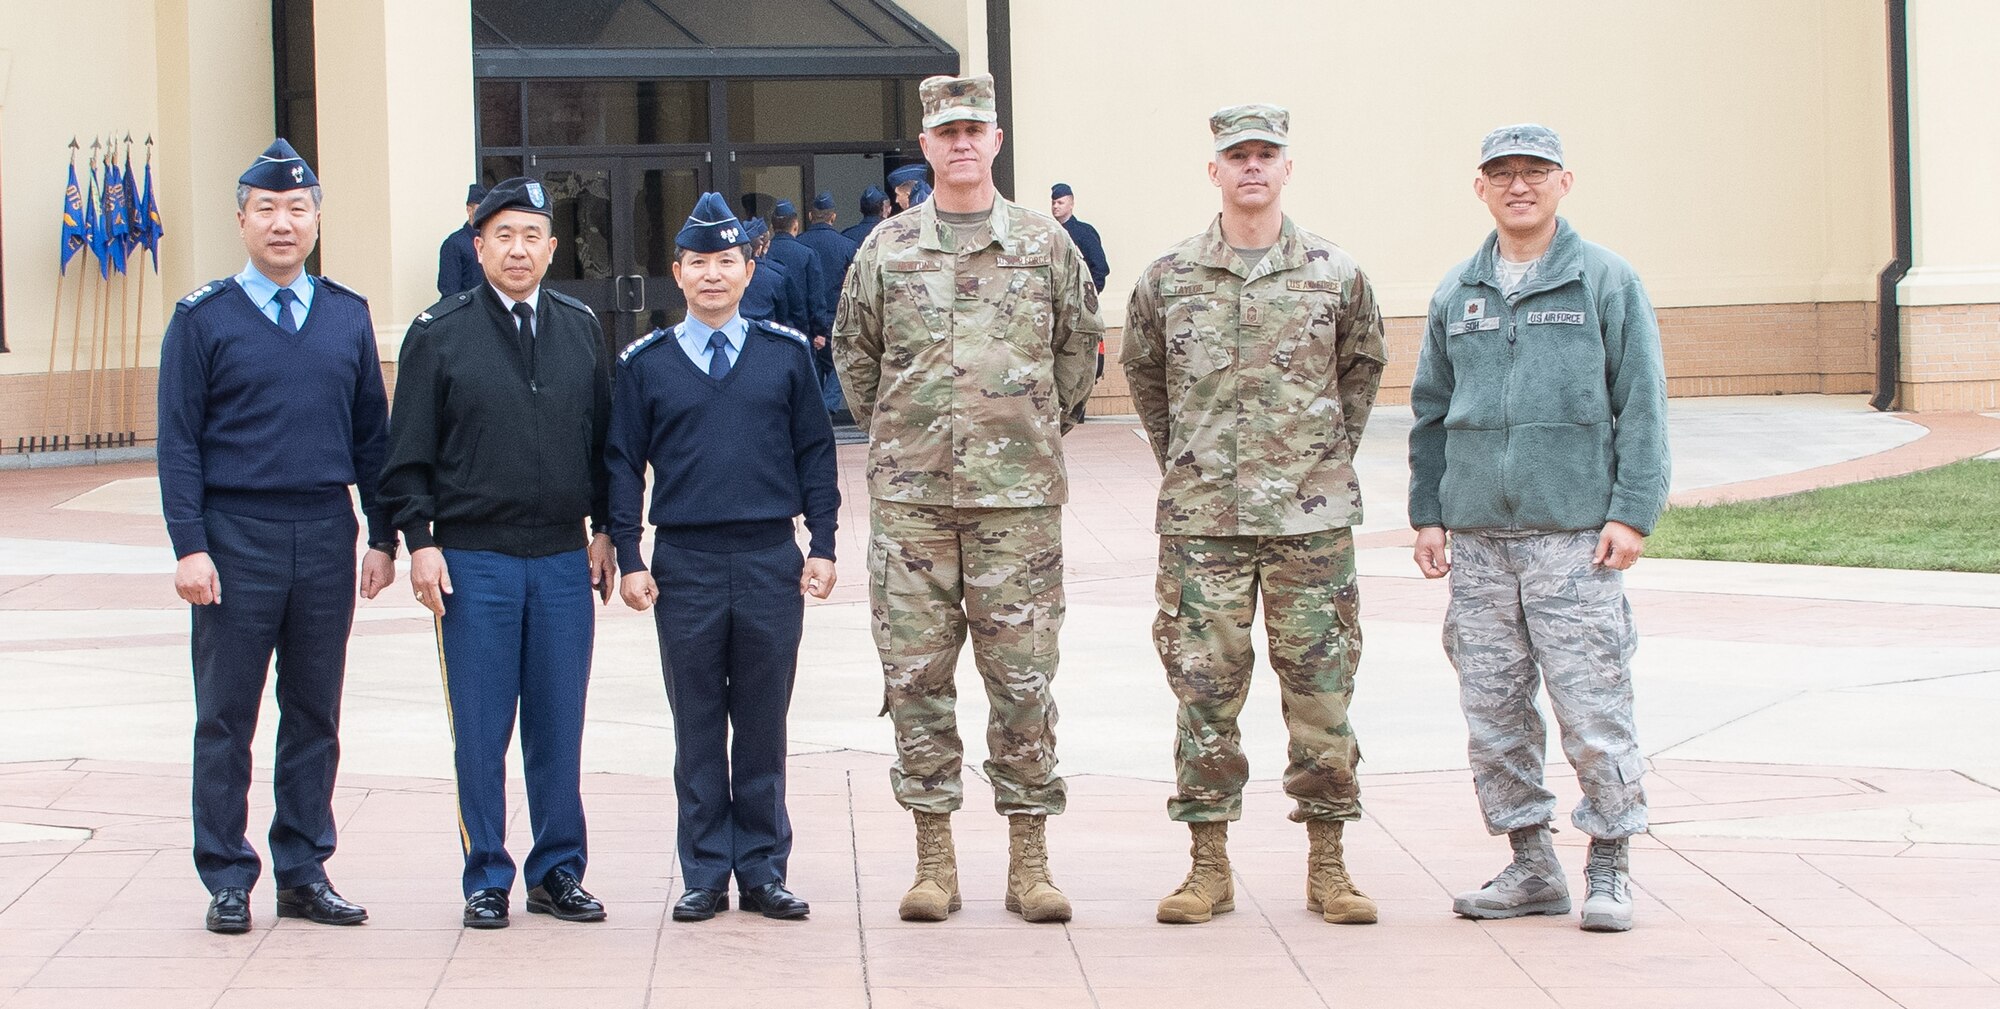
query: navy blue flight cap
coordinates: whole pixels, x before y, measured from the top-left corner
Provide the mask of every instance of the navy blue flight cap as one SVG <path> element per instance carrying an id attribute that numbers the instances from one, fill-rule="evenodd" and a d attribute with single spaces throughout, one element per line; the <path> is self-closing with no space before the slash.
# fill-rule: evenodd
<path id="1" fill-rule="evenodd" d="M 472 183 L 468 188 L 465 203 L 476 205 L 482 201 L 487 194 L 486 187 L 478 183 Z"/>
<path id="2" fill-rule="evenodd" d="M 913 188 L 909 196 L 909 206 L 914 207 L 926 201 L 932 195 L 934 190 L 927 182 L 919 181 Z"/>
<path id="3" fill-rule="evenodd" d="M 704 192 L 675 238 L 675 245 L 682 250 L 701 253 L 714 253 L 742 245 L 750 240 L 743 225 L 733 214 L 723 196 L 714 192 Z"/>
<path id="4" fill-rule="evenodd" d="M 921 163 L 914 163 L 905 165 L 891 171 L 887 176 L 887 180 L 892 187 L 900 186 L 906 183 L 925 180 L 927 170 L 927 166 Z"/>
<path id="5" fill-rule="evenodd" d="M 797 212 L 795 206 L 788 200 L 780 199 L 773 205 L 772 215 L 777 217 L 796 216 Z"/>
<path id="6" fill-rule="evenodd" d="M 835 210 L 835 201 L 833 195 L 830 191 L 822 191 L 815 195 L 811 205 L 812 209 L 818 211 Z"/>
<path id="7" fill-rule="evenodd" d="M 753 242 L 765 236 L 769 231 L 769 226 L 762 217 L 752 217 L 744 225 L 744 241 Z"/>
<path id="8" fill-rule="evenodd" d="M 239 183 L 257 189 L 280 192 L 318 186 L 319 182 L 312 170 L 285 139 L 277 138 L 239 178 Z"/>
<path id="9" fill-rule="evenodd" d="M 863 192 L 860 199 L 860 205 L 864 215 L 878 213 L 889 197 L 878 187 L 870 185 Z"/>
<path id="10" fill-rule="evenodd" d="M 551 201 L 542 183 L 525 177 L 515 177 L 498 182 L 483 197 L 473 215 L 472 224 L 475 229 L 481 228 L 486 221 L 499 213 L 509 210 L 520 210 L 553 218 Z"/>
<path id="11" fill-rule="evenodd" d="M 1057 183 L 1052 186 L 1051 193 L 1051 200 L 1073 196 L 1073 189 L 1066 183 Z"/>

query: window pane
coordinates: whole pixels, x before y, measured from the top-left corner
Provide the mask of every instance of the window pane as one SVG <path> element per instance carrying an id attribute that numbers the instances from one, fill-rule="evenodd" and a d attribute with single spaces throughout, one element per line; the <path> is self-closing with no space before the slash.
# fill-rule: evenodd
<path id="1" fill-rule="evenodd" d="M 630 211 L 636 272 L 656 279 L 670 277 L 674 239 L 692 211 L 700 195 L 699 173 L 693 168 L 675 169 L 646 169 L 641 172 L 633 196 L 634 205 Z M 649 284 L 648 301 L 656 305 L 664 303 L 667 293 Z"/>
<path id="2" fill-rule="evenodd" d="M 784 79 L 780 80 L 732 80 L 727 83 L 730 141 L 740 143 L 808 143 L 899 140 L 896 119 L 897 106 L 917 107 L 917 82 L 888 79 Z M 913 116 L 904 127 L 913 134 L 918 118 Z"/>
<path id="3" fill-rule="evenodd" d="M 478 82 L 478 107 L 480 147 L 519 147 L 522 141 L 520 99 L 521 83 L 512 81 L 483 80 Z"/>
<path id="4" fill-rule="evenodd" d="M 803 207 L 803 169 L 798 165 L 782 164 L 778 165 L 738 165 L 739 183 L 742 191 L 738 199 L 738 215 L 745 219 L 751 216 L 769 217 L 778 199 L 792 202 L 795 208 Z"/>
<path id="5" fill-rule="evenodd" d="M 486 156 L 481 159 L 480 184 L 489 188 L 505 179 L 523 176 L 523 159 L 517 156 L 506 155 L 504 156 Z"/>
<path id="6" fill-rule="evenodd" d="M 549 170 L 542 180 L 551 201 L 552 233 L 558 242 L 546 277 L 551 281 L 609 279 L 614 273 L 611 257 L 613 218 L 608 171 L 600 169 L 586 170 Z"/>
<path id="7" fill-rule="evenodd" d="M 709 141 L 707 81 L 536 81 L 528 83 L 528 142 L 536 147 L 633 144 L 702 143 Z"/>

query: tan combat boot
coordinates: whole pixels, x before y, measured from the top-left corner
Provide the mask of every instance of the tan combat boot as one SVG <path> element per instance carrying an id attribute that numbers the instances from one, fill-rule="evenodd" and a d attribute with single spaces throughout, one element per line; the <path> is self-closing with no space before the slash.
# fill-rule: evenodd
<path id="1" fill-rule="evenodd" d="M 1160 902 L 1156 918 L 1161 923 L 1205 923 L 1216 914 L 1234 911 L 1231 869 L 1226 849 L 1228 822 L 1190 822 L 1192 868 L 1179 888 Z"/>
<path id="2" fill-rule="evenodd" d="M 950 912 L 959 910 L 962 905 L 957 876 L 949 813 L 931 813 L 915 810 L 918 862 L 915 882 L 900 901 L 899 914 L 903 921 L 945 921 Z"/>
<path id="3" fill-rule="evenodd" d="M 1378 922 L 1377 904 L 1354 886 L 1345 867 L 1342 838 L 1344 822 L 1312 820 L 1306 822 L 1310 844 L 1306 902 L 1309 910 L 1321 913 L 1325 922 L 1346 924 L 1369 924 Z"/>
<path id="4" fill-rule="evenodd" d="M 1048 869 L 1045 830 L 1046 816 L 1014 813 L 1010 818 L 1010 861 L 1005 908 L 1032 922 L 1061 922 L 1071 920 L 1070 902 L 1053 884 Z"/>

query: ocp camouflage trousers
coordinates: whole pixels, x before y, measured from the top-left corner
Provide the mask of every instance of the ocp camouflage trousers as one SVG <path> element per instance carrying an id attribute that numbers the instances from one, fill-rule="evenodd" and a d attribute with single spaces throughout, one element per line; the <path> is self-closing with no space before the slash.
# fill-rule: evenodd
<path id="1" fill-rule="evenodd" d="M 952 812 L 962 805 L 963 744 L 957 728 L 954 670 L 967 635 L 992 708 L 986 733 L 990 758 L 983 764 L 1000 814 L 1059 814 L 1066 805 L 1065 785 L 1055 771 L 1056 707 L 1049 689 L 1058 664 L 1058 636 L 1064 615 L 1060 507 L 958 508 L 906 504 L 871 500 L 871 536 L 868 559 L 874 638 L 885 672 L 885 709 L 895 728 L 897 757 L 889 772 L 897 799 L 905 808 L 932 813 Z"/>
<path id="2" fill-rule="evenodd" d="M 1290 747 L 1282 788 L 1297 802 L 1293 820 L 1356 820 L 1361 812 L 1355 768 L 1361 756 L 1348 716 L 1361 644 L 1352 534 L 1347 528 L 1292 536 L 1162 537 L 1156 590 L 1158 609 L 1153 624 L 1154 642 L 1179 705 L 1175 758 L 1177 791 L 1167 804 L 1171 819 L 1190 822 L 1239 820 L 1249 770 L 1237 721 L 1248 693 L 1255 654 L 1251 631 L 1258 595 L 1262 595 L 1271 666 L 1277 675 Z"/>
<path id="3" fill-rule="evenodd" d="M 1576 774 L 1584 797 L 1571 815 L 1575 827 L 1594 838 L 1619 838 L 1642 832 L 1647 828 L 1643 760 L 1636 741 L 1630 661 L 1638 642 L 1620 571 L 1591 564 L 1600 532 L 1590 530 L 1523 535 L 1453 534 L 1451 541 L 1450 601 L 1444 624 L 1443 644 L 1459 675 L 1475 787 L 1489 831 L 1496 834 L 1553 821 L 1556 798 L 1544 785 L 1546 727 L 1535 695 L 1546 682 L 1564 750 Z"/>

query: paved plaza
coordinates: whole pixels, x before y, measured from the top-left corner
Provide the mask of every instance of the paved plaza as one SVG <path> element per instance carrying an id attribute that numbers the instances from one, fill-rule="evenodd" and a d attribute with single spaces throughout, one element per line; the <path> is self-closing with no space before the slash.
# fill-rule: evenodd
<path id="1" fill-rule="evenodd" d="M 809 921 L 783 924 L 733 910 L 706 924 L 674 925 L 673 747 L 651 618 L 614 603 L 600 611 L 584 760 L 592 855 L 587 884 L 611 910 L 607 923 L 576 926 L 522 913 L 502 932 L 462 931 L 449 743 L 431 622 L 402 581 L 358 610 L 346 692 L 335 884 L 372 912 L 367 925 L 340 930 L 273 918 L 268 881 L 253 894 L 251 935 L 209 935 L 190 852 L 188 609 L 178 601 L 150 463 L 0 471 L 0 889 L 0 1008 L 541 1006 L 1080 1007 L 1782 1007 L 2000 1007 L 2000 576 L 1643 560 L 1627 580 L 1642 639 L 1635 666 L 1654 832 L 1634 843 L 1637 928 L 1623 936 L 1582 934 L 1573 917 L 1478 923 L 1453 918 L 1448 895 L 1485 881 L 1508 857 L 1505 840 L 1486 837 L 1469 782 L 1455 677 L 1438 643 L 1446 586 L 1416 576 L 1403 509 L 1408 408 L 1380 409 L 1358 460 L 1369 516 L 1359 535 L 1364 652 L 1355 704 L 1368 817 L 1349 833 L 1349 868 L 1383 910 L 1379 926 L 1329 926 L 1303 908 L 1305 839 L 1274 779 L 1285 754 L 1276 690 L 1263 663 L 1242 721 L 1255 782 L 1232 836 L 1239 910 L 1204 926 L 1155 925 L 1152 908 L 1187 870 L 1187 831 L 1167 820 L 1174 705 L 1151 647 L 1156 470 L 1131 420 L 1094 419 L 1067 439 L 1073 498 L 1065 513 L 1069 613 L 1056 692 L 1071 811 L 1050 824 L 1053 875 L 1077 906 L 1070 925 L 1030 926 L 1002 910 L 1007 833 L 977 775 L 986 705 L 967 657 L 959 673 L 969 766 L 966 811 L 956 818 L 966 910 L 939 926 L 899 922 L 895 908 L 914 866 L 911 825 L 888 790 L 889 737 L 865 600 L 862 446 L 843 447 L 839 588 L 810 606 L 791 729 L 792 888 L 814 904 Z M 1874 414 L 1857 396 L 1674 400 L 1675 501 L 1749 498 L 1900 472 L 2000 451 L 2000 417 Z M 1563 821 L 1557 841 L 1579 893 L 1584 840 Z M 1566 813 L 1577 791 L 1553 745 L 1551 779 Z M 529 847 L 518 777 L 511 801 L 516 855 Z M 268 698 L 256 753 L 267 770 L 276 713 Z M 268 789 L 252 793 L 252 828 L 269 818 Z"/>

